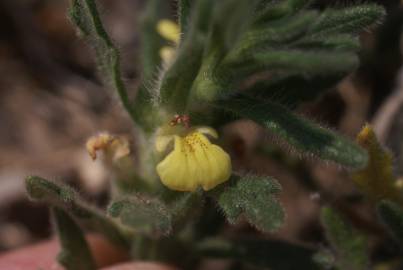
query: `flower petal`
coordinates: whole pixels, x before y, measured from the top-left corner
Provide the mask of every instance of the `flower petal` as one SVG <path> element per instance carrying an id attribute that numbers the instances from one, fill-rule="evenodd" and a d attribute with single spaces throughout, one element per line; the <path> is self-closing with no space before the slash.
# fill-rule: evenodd
<path id="1" fill-rule="evenodd" d="M 174 135 L 157 135 L 155 141 L 155 147 L 156 151 L 160 152 L 160 153 L 165 151 L 170 142 L 174 139 Z"/>
<path id="2" fill-rule="evenodd" d="M 208 152 L 207 152 L 211 145 L 211 144 L 205 136 L 200 133 L 196 132 L 192 135 L 194 138 L 194 140 L 198 143 L 194 143 L 194 151 L 193 155 L 194 155 L 196 160 L 198 169 L 201 171 L 200 175 L 197 180 L 198 184 L 201 185 L 205 182 L 210 180 L 214 178 L 214 175 L 211 169 L 212 169 L 211 163 L 209 160 L 208 156 Z"/>
<path id="3" fill-rule="evenodd" d="M 210 143 L 208 139 L 203 135 L 199 133 L 198 137 L 204 147 L 203 148 L 204 159 L 207 165 L 206 171 L 210 173 L 205 173 L 203 179 L 199 183 L 206 191 L 211 189 L 220 184 L 228 180 L 231 174 L 231 161 L 229 156 L 223 149 L 216 145 Z"/>
<path id="4" fill-rule="evenodd" d="M 211 165 L 211 169 L 213 176 L 209 181 L 205 181 L 200 183 L 205 191 L 209 190 L 226 181 L 230 178 L 232 169 L 231 160 L 229 156 L 223 149 L 216 145 L 212 145 L 208 151 L 208 156 Z"/>
<path id="5" fill-rule="evenodd" d="M 174 150 L 162 161 L 157 165 L 157 172 L 161 179 L 162 183 L 171 189 L 179 191 L 193 191 L 197 189 L 198 183 L 192 177 L 192 173 L 189 169 L 189 162 L 192 162 L 192 160 L 189 161 L 189 157 L 186 151 L 186 146 L 183 139 L 178 136 L 175 136 L 175 143 Z"/>
<path id="6" fill-rule="evenodd" d="M 196 131 L 203 134 L 209 135 L 214 138 L 217 139 L 218 137 L 217 131 L 214 129 L 210 127 L 202 126 L 198 127 L 196 127 L 195 130 Z"/>
<path id="7" fill-rule="evenodd" d="M 174 150 L 162 161 L 157 166 L 157 172 L 161 179 L 162 183 L 171 189 L 181 191 L 195 191 L 199 185 L 206 191 L 228 180 L 231 174 L 231 161 L 229 155 L 220 147 L 211 143 L 205 135 L 197 131 L 193 131 L 183 138 L 175 135 L 175 143 Z"/>

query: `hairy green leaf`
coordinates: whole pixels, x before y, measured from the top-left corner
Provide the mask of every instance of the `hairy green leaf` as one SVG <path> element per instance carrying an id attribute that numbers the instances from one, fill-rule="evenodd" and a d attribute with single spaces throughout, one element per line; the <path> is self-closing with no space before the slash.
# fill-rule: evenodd
<path id="1" fill-rule="evenodd" d="M 203 203 L 202 193 L 201 190 L 196 190 L 198 191 L 185 193 L 177 197 L 171 202 L 169 203 L 168 208 L 172 217 L 173 224 L 178 224 L 184 222 L 187 217 L 188 219 L 188 214 L 191 212 L 195 213 L 197 208 Z"/>
<path id="2" fill-rule="evenodd" d="M 88 270 L 97 269 L 93 258 L 88 245 L 81 230 L 71 217 L 63 210 L 57 207 L 53 207 L 52 211 L 55 222 L 57 233 L 60 240 L 61 247 L 61 251 L 58 255 L 58 261 L 64 266 L 66 270 Z"/>
<path id="3" fill-rule="evenodd" d="M 212 20 L 211 25 L 206 42 L 203 54 L 203 59 L 200 68 L 192 86 L 190 98 L 190 102 L 197 103 L 199 98 L 209 101 L 214 99 L 218 90 L 221 86 L 219 82 L 220 78 L 216 71 L 222 59 L 247 30 L 252 22 L 253 15 L 258 1 L 255 0 L 251 1 L 240 2 L 236 0 L 217 1 L 217 3 L 212 11 Z M 229 15 L 228 12 L 229 9 L 233 10 Z"/>
<path id="4" fill-rule="evenodd" d="M 268 177 L 248 176 L 241 177 L 233 176 L 229 186 L 225 187 L 225 189 L 216 196 L 220 207 L 223 211 L 227 219 L 231 224 L 235 224 L 240 216 L 243 215 L 251 225 L 255 226 L 259 230 L 267 232 L 276 230 L 281 226 L 284 220 L 284 213 L 282 208 L 275 196 L 277 194 L 281 191 L 281 187 L 277 181 Z"/>
<path id="5" fill-rule="evenodd" d="M 356 34 L 368 27 L 377 22 L 385 15 L 385 11 L 383 7 L 378 5 L 372 4 L 364 4 L 362 5 L 354 6 L 346 8 L 340 9 L 329 9 L 325 10 L 314 24 L 312 24 L 309 32 L 310 34 L 327 36 L 331 34 L 349 33 Z"/>
<path id="6" fill-rule="evenodd" d="M 292 73 L 298 73 L 307 77 L 319 76 L 323 76 L 334 73 L 344 73 L 353 69 L 358 65 L 358 58 L 356 54 L 351 52 L 347 52 L 335 51 L 329 54 L 329 51 L 319 50 L 292 50 L 274 49 L 261 52 L 257 52 L 252 56 L 242 60 L 228 64 L 228 71 L 221 71 L 224 73 L 230 73 L 225 76 L 235 77 L 237 74 L 246 77 L 258 72 L 273 70 Z"/>
<path id="7" fill-rule="evenodd" d="M 256 83 L 245 91 L 247 95 L 259 99 L 269 100 L 275 102 L 277 102 L 290 109 L 295 109 L 297 105 L 303 102 L 312 101 L 316 99 L 337 84 L 343 75 L 337 75 L 320 77 L 316 77 L 309 79 L 299 75 L 290 76 L 286 75 L 282 76 L 280 75 L 269 80 L 262 80 Z"/>
<path id="8" fill-rule="evenodd" d="M 347 139 L 296 115 L 279 104 L 271 102 L 260 102 L 259 100 L 248 98 L 238 98 L 225 102 L 221 102 L 218 106 L 241 117 L 247 118 L 256 122 L 287 143 L 299 152 L 314 155 L 321 159 L 337 162 L 337 163 L 354 168 L 361 168 L 367 165 L 368 157 L 366 151 L 354 143 Z"/>
<path id="9" fill-rule="evenodd" d="M 348 34 L 336 34 L 331 36 L 306 36 L 298 40 L 293 42 L 293 46 L 296 46 L 300 48 L 313 49 L 317 48 L 318 49 L 326 49 L 340 51 L 347 51 L 358 52 L 360 48 L 360 44 L 358 38 L 352 36 Z"/>
<path id="10" fill-rule="evenodd" d="M 241 56 L 245 54 L 251 54 L 257 50 L 265 50 L 266 48 L 270 49 L 270 46 L 273 46 L 283 44 L 287 44 L 303 37 L 310 25 L 314 22 L 318 15 L 317 11 L 308 11 L 274 23 L 272 22 L 254 27 L 245 33 L 234 50 L 232 50 L 227 58 L 233 59 Z"/>
<path id="11" fill-rule="evenodd" d="M 216 44 L 221 44 L 225 47 L 224 50 L 232 47 L 239 39 L 242 35 L 250 26 L 252 22 L 254 17 L 254 13 L 258 3 L 258 0 L 243 1 L 233 0 L 223 0 L 218 2 L 214 10 L 213 27 L 212 31 L 214 31 L 213 40 Z M 232 10 L 229 14 L 228 10 Z"/>
<path id="12" fill-rule="evenodd" d="M 336 255 L 335 263 L 338 269 L 343 270 L 363 270 L 368 269 L 369 264 L 369 260 L 367 252 L 367 241 L 365 237 L 355 230 L 352 226 L 342 219 L 342 217 L 332 209 L 328 207 L 323 207 L 321 214 L 321 220 L 325 229 L 326 235 Z"/>
<path id="13" fill-rule="evenodd" d="M 160 102 L 166 106 L 168 106 L 172 113 L 183 113 L 186 108 L 187 101 L 192 84 L 199 70 L 201 65 L 204 48 L 205 43 L 209 28 L 209 19 L 211 15 L 211 11 L 214 4 L 214 0 L 198 0 L 195 4 L 194 11 L 190 20 L 189 29 L 189 33 L 181 43 L 177 52 L 176 58 L 169 68 L 163 74 L 159 90 L 159 96 Z"/>
<path id="14" fill-rule="evenodd" d="M 278 91 L 289 91 L 298 92 L 298 95 L 304 95 L 303 89 L 298 88 L 304 85 L 298 85 L 295 89 L 283 87 L 289 87 L 287 84 L 293 84 L 293 81 L 287 82 L 288 77 L 292 78 L 299 77 L 303 80 L 310 81 L 316 80 L 324 82 L 328 78 L 336 77 L 341 78 L 358 65 L 358 60 L 357 55 L 353 52 L 335 51 L 331 53 L 326 50 L 286 50 L 274 49 L 261 52 L 257 52 L 247 57 L 236 57 L 230 60 L 225 58 L 219 67 L 217 63 L 212 64 L 208 62 L 202 66 L 206 69 L 201 69 L 199 75 L 193 85 L 198 87 L 193 90 L 196 94 L 198 101 L 202 100 L 211 102 L 220 98 L 227 98 L 238 92 L 237 87 L 235 82 L 241 82 L 248 77 L 261 72 L 271 72 L 272 80 L 276 83 L 276 74 L 280 74 L 286 84 L 279 87 Z M 310 91 L 319 91 L 322 89 L 310 89 Z M 274 84 L 269 79 L 267 84 Z M 329 83 L 334 83 L 334 80 L 329 81 Z M 310 87 L 315 87 L 315 84 Z M 231 61 L 224 63 L 228 60 Z"/>
<path id="15" fill-rule="evenodd" d="M 266 1 L 269 3 L 263 3 L 260 7 L 262 8 L 257 11 L 257 15 L 254 23 L 260 23 L 278 19 L 284 17 L 294 14 L 310 4 L 313 0 L 286 0 L 284 1 Z"/>
<path id="16" fill-rule="evenodd" d="M 139 195 L 134 195 L 116 200 L 109 205 L 108 212 L 112 217 L 117 218 L 125 225 L 128 226 L 138 232 L 157 235 L 166 235 L 170 234 L 176 225 L 183 225 L 180 223 L 185 223 L 183 219 L 187 218 L 190 211 L 194 211 L 201 202 L 201 192 L 194 192 L 182 194 L 174 199 L 168 204 L 164 204 L 161 200 L 144 198 Z"/>
<path id="17" fill-rule="evenodd" d="M 156 199 L 148 199 L 137 196 L 131 196 L 124 199 L 114 201 L 108 208 L 108 212 L 112 217 L 117 218 L 125 225 L 126 225 L 138 232 L 161 235 L 166 235 L 170 233 L 172 229 L 172 222 L 170 213 L 165 204 Z"/>
<path id="18" fill-rule="evenodd" d="M 95 50 L 98 67 L 105 82 L 116 90 L 124 107 L 128 112 L 132 119 L 136 121 L 141 121 L 141 118 L 136 110 L 141 108 L 133 105 L 129 98 L 128 93 L 122 78 L 122 74 L 120 64 L 120 55 L 118 50 L 114 45 L 111 39 L 103 26 L 101 19 L 98 12 L 95 0 L 73 0 L 69 13 L 72 22 L 76 24 L 84 37 Z M 144 103 L 148 95 L 143 87 L 137 97 L 142 101 L 138 104 Z"/>
<path id="19" fill-rule="evenodd" d="M 30 176 L 26 178 L 26 189 L 31 199 L 37 201 L 44 202 L 52 206 L 58 207 L 69 213 L 84 226 L 89 228 L 89 229 L 100 233 L 104 235 L 112 242 L 124 247 L 128 247 L 128 242 L 127 237 L 114 222 L 95 209 L 92 208 L 81 202 L 76 193 L 70 188 L 64 185 L 58 184 L 55 183 L 36 176 Z"/>
<path id="20" fill-rule="evenodd" d="M 296 76 L 300 76 L 308 80 L 323 79 L 330 77 L 337 77 L 341 78 L 353 70 L 358 66 L 358 58 L 359 42 L 355 34 L 369 26 L 382 17 L 383 9 L 376 5 L 361 5 L 357 7 L 349 7 L 341 9 L 331 9 L 324 11 L 309 9 L 304 9 L 311 1 L 297 0 L 295 1 L 270 1 L 256 6 L 267 6 L 261 11 L 257 11 L 257 21 L 253 24 L 247 24 L 247 29 L 238 31 L 238 42 L 233 41 L 228 53 L 214 57 L 215 62 L 210 61 L 207 55 L 194 85 L 196 96 L 199 100 L 210 102 L 222 98 L 227 98 L 236 94 L 243 90 L 239 85 L 256 77 L 257 74 L 267 74 L 268 81 L 279 74 L 284 78 Z M 223 31 L 218 31 L 217 39 L 223 39 Z M 227 16 L 222 18 L 222 24 L 226 23 Z"/>

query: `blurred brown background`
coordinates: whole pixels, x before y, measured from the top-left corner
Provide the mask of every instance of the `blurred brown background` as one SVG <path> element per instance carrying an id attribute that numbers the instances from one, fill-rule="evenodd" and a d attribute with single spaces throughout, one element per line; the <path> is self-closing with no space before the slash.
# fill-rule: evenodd
<path id="1" fill-rule="evenodd" d="M 118 101 L 110 91 L 102 86 L 96 74 L 93 54 L 87 45 L 77 37 L 75 30 L 67 19 L 68 0 L 0 0 L 0 251 L 18 247 L 48 237 L 52 232 L 46 207 L 28 202 L 25 197 L 23 183 L 24 176 L 36 174 L 49 178 L 67 182 L 76 187 L 89 201 L 102 206 L 105 201 L 108 182 L 108 173 L 99 162 L 92 162 L 86 152 L 84 146 L 86 139 L 95 133 L 106 130 L 112 133 L 130 134 L 131 128 L 128 118 L 121 109 Z M 388 16 L 376 30 L 362 33 L 362 65 L 357 72 L 347 78 L 315 104 L 307 104 L 300 108 L 300 112 L 326 125 L 353 137 L 365 122 L 372 121 L 380 137 L 396 155 L 396 172 L 403 176 L 403 75 L 401 63 L 403 12 L 398 1 L 377 1 L 388 9 Z M 248 123 L 239 123 L 246 126 L 246 133 L 233 128 L 234 143 L 238 144 L 239 167 L 248 170 L 252 169 L 273 175 L 281 181 L 285 191 L 281 199 L 288 214 L 287 224 L 279 234 L 285 237 L 305 240 L 316 229 L 318 202 L 321 196 L 327 196 L 334 200 L 353 194 L 354 190 L 345 173 L 338 168 L 313 161 L 294 161 L 294 171 L 280 158 L 264 157 L 247 152 L 253 148 L 253 138 L 259 138 L 259 132 Z M 130 89 L 135 89 L 138 83 L 138 24 L 144 0 L 101 0 L 102 14 L 107 29 L 122 51 L 125 79 Z M 337 3 L 343 5 L 351 1 L 324 1 L 316 3 L 321 8 Z M 301 182 L 311 182 L 310 187 L 301 188 Z"/>

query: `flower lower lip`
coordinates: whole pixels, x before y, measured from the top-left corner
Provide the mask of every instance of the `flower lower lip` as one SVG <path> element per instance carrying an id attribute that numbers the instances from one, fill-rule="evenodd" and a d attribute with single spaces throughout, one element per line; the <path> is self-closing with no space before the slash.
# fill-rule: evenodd
<path id="1" fill-rule="evenodd" d="M 157 172 L 161 179 L 162 183 L 171 189 L 182 191 L 195 191 L 200 185 L 204 190 L 209 190 L 222 183 L 228 180 L 231 174 L 231 161 L 229 156 L 223 149 L 216 145 L 211 143 L 205 135 L 201 131 L 215 135 L 215 131 L 207 127 L 203 127 L 192 131 L 184 136 L 173 135 L 174 139 L 174 148 L 157 166 Z"/>

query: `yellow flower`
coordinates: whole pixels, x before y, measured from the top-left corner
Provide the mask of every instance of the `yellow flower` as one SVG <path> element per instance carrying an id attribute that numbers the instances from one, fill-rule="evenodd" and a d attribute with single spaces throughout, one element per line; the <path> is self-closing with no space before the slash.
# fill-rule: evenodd
<path id="1" fill-rule="evenodd" d="M 229 156 L 223 149 L 216 145 L 212 144 L 206 136 L 207 134 L 217 139 L 218 135 L 214 129 L 207 127 L 191 128 L 182 135 L 172 134 L 164 134 L 161 132 L 157 135 L 156 142 L 156 147 L 157 151 L 161 152 L 165 150 L 170 142 L 174 139 L 174 148 L 157 166 L 157 172 L 163 184 L 171 189 L 179 191 L 194 191 L 200 186 L 207 191 L 228 180 L 231 174 L 231 161 Z"/>
<path id="2" fill-rule="evenodd" d="M 162 60 L 166 63 L 170 63 L 173 59 L 175 55 L 176 48 L 175 47 L 179 44 L 180 36 L 180 30 L 178 25 L 174 22 L 170 20 L 165 19 L 158 21 L 157 28 L 157 32 L 164 38 L 169 41 L 173 43 L 174 46 L 164 46 L 161 48 L 159 53 Z"/>

